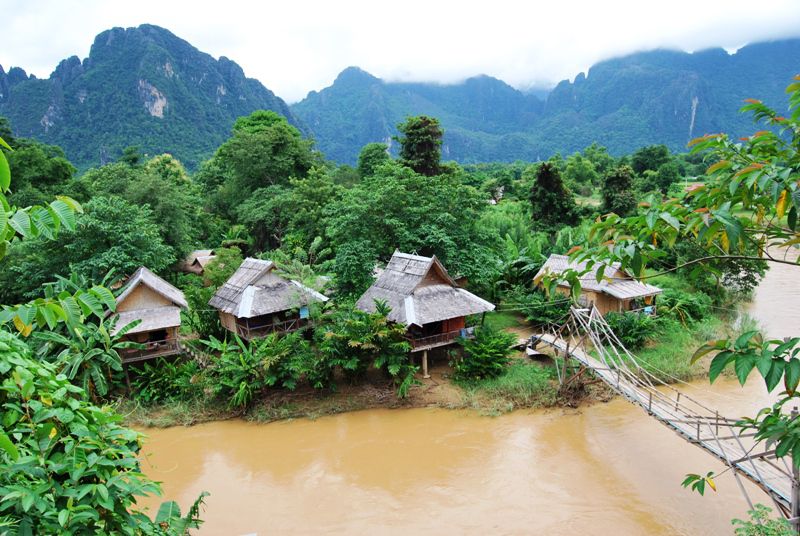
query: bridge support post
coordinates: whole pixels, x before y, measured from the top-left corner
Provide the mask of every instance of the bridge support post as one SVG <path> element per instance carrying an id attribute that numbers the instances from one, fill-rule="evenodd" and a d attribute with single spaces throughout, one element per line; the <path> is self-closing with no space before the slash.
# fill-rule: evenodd
<path id="1" fill-rule="evenodd" d="M 800 534 L 800 470 L 797 465 L 800 461 L 795 459 L 793 454 L 791 462 L 793 476 L 792 480 L 790 522 L 796 534 Z M 791 413 L 791 416 L 793 420 L 798 418 L 798 408 L 794 407 Z"/>

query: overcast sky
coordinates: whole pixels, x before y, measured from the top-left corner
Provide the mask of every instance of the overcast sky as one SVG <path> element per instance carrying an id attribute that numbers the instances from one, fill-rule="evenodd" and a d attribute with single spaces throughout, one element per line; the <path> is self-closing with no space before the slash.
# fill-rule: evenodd
<path id="1" fill-rule="evenodd" d="M 563 79 L 570 79 L 600 60 L 640 50 L 665 47 L 694 51 L 718 45 L 731 51 L 749 42 L 800 36 L 800 0 L 630 0 L 468 1 L 406 0 L 242 1 L 112 0 L 0 0 L 2 36 L 0 66 L 19 66 L 39 77 L 47 77 L 61 59 L 74 55 L 85 58 L 95 35 L 114 26 L 130 27 L 145 23 L 161 25 L 213 57 L 224 55 L 240 64 L 244 71 L 290 102 L 302 99 L 308 91 L 327 87 L 344 67 L 354 65 L 387 80 L 455 82 L 480 73 L 495 76 L 516 87 L 551 86 Z"/>

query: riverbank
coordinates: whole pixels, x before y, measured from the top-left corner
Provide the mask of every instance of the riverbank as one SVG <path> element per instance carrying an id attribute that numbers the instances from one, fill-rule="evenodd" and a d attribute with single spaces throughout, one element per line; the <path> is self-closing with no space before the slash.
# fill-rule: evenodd
<path id="1" fill-rule="evenodd" d="M 589 385 L 577 395 L 573 393 L 568 397 L 559 396 L 555 364 L 552 359 L 531 360 L 522 352 L 515 352 L 504 374 L 497 378 L 470 382 L 455 382 L 445 356 L 433 361 L 428 379 L 419 378 L 420 384 L 412 387 L 406 399 L 397 398 L 394 388 L 382 374 L 372 373 L 357 385 L 342 383 L 335 392 L 300 388 L 294 391 L 278 390 L 265 394 L 246 411 L 229 409 L 226 404 L 208 395 L 189 400 L 171 401 L 159 404 L 145 405 L 131 399 L 119 399 L 118 408 L 130 426 L 145 427 L 189 426 L 201 423 L 237 418 L 260 423 L 302 418 L 312 419 L 346 412 L 380 408 L 389 409 L 432 407 L 446 409 L 468 409 L 483 415 L 494 416 L 520 409 L 582 406 L 611 400 L 615 395 L 605 385 L 597 383 Z M 689 328 L 677 322 L 663 325 L 653 339 L 637 352 L 640 362 L 649 370 L 666 381 L 688 381 L 707 376 L 707 363 L 690 364 L 689 358 L 697 347 L 725 331 L 722 319 L 712 317 Z M 490 321 L 522 338 L 532 331 L 522 318 L 508 315 L 498 316 Z"/>

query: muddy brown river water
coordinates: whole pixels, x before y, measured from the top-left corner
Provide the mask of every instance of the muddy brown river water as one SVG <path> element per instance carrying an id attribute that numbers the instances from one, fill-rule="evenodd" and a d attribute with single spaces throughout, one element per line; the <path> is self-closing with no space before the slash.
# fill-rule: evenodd
<path id="1" fill-rule="evenodd" d="M 521 411 L 491 419 L 469 412 L 428 409 L 362 411 L 323 418 L 263 424 L 232 421 L 166 429 L 148 429 L 143 471 L 163 483 L 165 495 L 186 507 L 201 490 L 209 491 L 201 535 L 286 534 L 470 534 L 695 535 L 732 534 L 730 518 L 744 516 L 747 506 L 730 473 L 718 478 L 718 492 L 701 497 L 679 487 L 686 472 L 723 471 L 723 466 L 699 449 L 691 445 L 622 399 L 574 410 Z M 749 310 L 772 336 L 788 336 L 800 332 L 800 269 L 775 265 L 761 285 Z M 721 380 L 712 387 L 700 381 L 684 389 L 731 417 L 750 414 L 770 400 L 757 380 L 742 388 L 735 381 Z M 768 504 L 768 498 L 751 485 L 747 487 L 753 500 Z M 144 503 L 154 509 L 161 499 L 150 499 Z"/>

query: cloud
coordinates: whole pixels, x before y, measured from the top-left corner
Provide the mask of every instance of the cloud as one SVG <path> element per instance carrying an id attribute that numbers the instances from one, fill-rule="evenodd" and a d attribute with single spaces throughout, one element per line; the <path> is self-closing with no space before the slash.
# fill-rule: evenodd
<path id="1" fill-rule="evenodd" d="M 495 76 L 517 87 L 549 86 L 586 70 L 597 61 L 639 50 L 666 47 L 693 51 L 718 45 L 732 50 L 749 42 L 800 35 L 800 3 L 795 0 L 761 0 L 755 8 L 752 1 L 716 1 L 676 0 L 668 3 L 625 0 L 600 2 L 594 1 L 519 2 L 506 0 L 447 2 L 408 0 L 404 2 L 345 0 L 336 1 L 254 2 L 231 0 L 222 3 L 200 0 L 116 2 L 67 0 L 5 1 L 3 43 L 0 49 L 0 65 L 17 65 L 46 78 L 60 60 L 71 55 L 87 56 L 94 35 L 114 26 L 127 27 L 147 23 L 163 26 L 212 56 L 226 55 L 241 65 L 248 76 L 254 77 L 288 101 L 300 100 L 308 91 L 329 85 L 341 69 L 354 64 L 379 77 L 394 80 L 452 83 L 480 73 Z"/>

